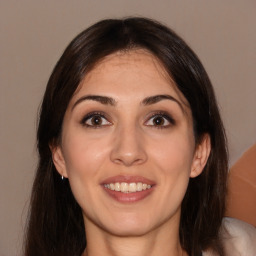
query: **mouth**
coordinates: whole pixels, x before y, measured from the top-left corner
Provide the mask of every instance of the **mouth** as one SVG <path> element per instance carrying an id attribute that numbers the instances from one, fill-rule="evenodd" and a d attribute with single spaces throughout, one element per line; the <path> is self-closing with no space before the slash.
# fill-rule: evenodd
<path id="1" fill-rule="evenodd" d="M 114 199 L 119 202 L 124 203 L 130 203 L 139 201 L 145 198 L 150 195 L 153 191 L 156 184 L 152 181 L 143 177 L 137 176 L 116 176 L 107 179 L 102 182 L 101 185 L 105 192 L 113 199 Z"/>
<path id="2" fill-rule="evenodd" d="M 151 188 L 151 185 L 144 183 L 140 182 L 136 183 L 134 182 L 130 183 L 124 182 L 118 183 L 120 182 L 115 182 L 117 183 L 104 184 L 104 187 L 113 191 L 121 192 L 122 193 L 131 193 L 140 192 Z"/>

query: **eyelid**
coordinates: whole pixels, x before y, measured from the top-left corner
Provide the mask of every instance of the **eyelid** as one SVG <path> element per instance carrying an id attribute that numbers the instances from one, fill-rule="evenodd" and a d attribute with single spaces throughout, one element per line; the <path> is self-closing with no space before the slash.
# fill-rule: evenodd
<path id="1" fill-rule="evenodd" d="M 106 113 L 99 111 L 94 111 L 92 112 L 91 112 L 87 114 L 81 119 L 80 123 L 84 126 L 92 128 L 98 128 L 103 126 L 107 126 L 111 124 L 111 121 L 108 120 L 111 118 L 107 117 Z M 108 124 L 94 125 L 89 125 L 85 123 L 90 119 L 94 117 L 95 116 L 99 116 L 104 119 L 108 122 Z"/>
<path id="2" fill-rule="evenodd" d="M 170 126 L 171 125 L 175 125 L 176 123 L 176 122 L 172 116 L 168 113 L 165 111 L 156 111 L 158 112 L 151 113 L 147 118 L 145 122 L 145 124 L 151 120 L 152 119 L 159 116 L 163 118 L 169 122 L 171 124 L 167 125 L 164 125 L 157 127 L 157 125 L 147 125 L 149 126 L 153 126 L 159 128 L 166 128 Z"/>

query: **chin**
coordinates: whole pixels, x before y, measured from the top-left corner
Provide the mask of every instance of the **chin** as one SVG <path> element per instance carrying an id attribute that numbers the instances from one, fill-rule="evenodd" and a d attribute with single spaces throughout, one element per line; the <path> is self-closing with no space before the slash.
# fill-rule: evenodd
<path id="1" fill-rule="evenodd" d="M 142 236 L 150 232 L 152 228 L 139 225 L 127 225 L 121 224 L 123 225 L 113 227 L 106 229 L 107 232 L 115 236 L 124 237 L 129 237 Z"/>
<path id="2" fill-rule="evenodd" d="M 103 229 L 107 232 L 113 235 L 122 237 L 126 236 L 142 236 L 148 233 L 154 229 L 156 225 L 158 224 L 154 225 L 154 221 L 150 220 L 150 218 L 145 217 L 145 213 L 144 216 L 122 216 L 117 217 L 112 221 L 107 222 L 105 221 Z"/>

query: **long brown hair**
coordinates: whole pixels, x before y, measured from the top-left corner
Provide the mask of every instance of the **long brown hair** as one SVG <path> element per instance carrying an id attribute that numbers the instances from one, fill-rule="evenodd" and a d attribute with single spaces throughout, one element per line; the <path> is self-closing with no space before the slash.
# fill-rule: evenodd
<path id="1" fill-rule="evenodd" d="M 182 204 L 180 231 L 180 239 L 182 247 L 192 256 L 200 255 L 202 251 L 210 248 L 221 255 L 223 254 L 219 232 L 225 208 L 225 199 L 227 172 L 227 157 L 226 138 L 212 86 L 207 74 L 199 59 L 183 40 L 167 27 L 155 21 L 144 18 L 126 18 L 100 21 L 79 34 L 68 46 L 57 63 L 49 79 L 41 107 L 37 136 L 37 144 L 39 156 L 39 161 L 31 197 L 31 204 L 24 246 L 25 256 L 58 256 L 80 256 L 86 246 L 86 240 L 82 214 L 79 206 L 73 196 L 67 179 L 63 181 L 57 172 L 52 161 L 49 145 L 60 141 L 63 118 L 69 102 L 72 96 L 82 80 L 86 75 L 102 58 L 117 51 L 138 48 L 146 49 L 159 59 L 172 79 L 188 101 L 192 112 L 195 140 L 197 144 L 206 132 L 210 135 L 212 149 L 208 161 L 201 175 L 190 180 L 186 194 Z"/>

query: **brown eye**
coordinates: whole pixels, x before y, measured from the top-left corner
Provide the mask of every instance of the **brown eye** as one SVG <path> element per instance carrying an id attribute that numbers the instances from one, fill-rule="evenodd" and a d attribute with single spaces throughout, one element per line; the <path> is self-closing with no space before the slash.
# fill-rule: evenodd
<path id="1" fill-rule="evenodd" d="M 91 125 L 95 125 L 96 126 L 101 125 L 103 121 L 102 122 L 102 117 L 100 116 L 95 116 L 91 118 Z"/>
<path id="2" fill-rule="evenodd" d="M 155 114 L 149 118 L 147 122 L 145 124 L 148 126 L 159 128 L 167 128 L 173 125 L 175 125 L 175 120 L 168 114 L 164 112 L 165 113 L 159 113 Z"/>
<path id="3" fill-rule="evenodd" d="M 86 116 L 86 117 L 82 119 L 81 124 L 88 127 L 95 128 L 106 126 L 111 124 L 105 117 L 104 115 L 97 113 L 91 113 Z"/>
<path id="4" fill-rule="evenodd" d="M 152 121 L 155 126 L 160 126 L 164 125 L 165 121 L 163 117 L 159 116 L 158 116 L 154 118 L 153 119 Z"/>

